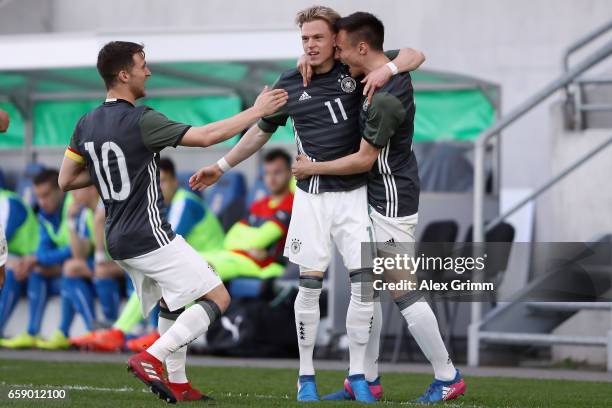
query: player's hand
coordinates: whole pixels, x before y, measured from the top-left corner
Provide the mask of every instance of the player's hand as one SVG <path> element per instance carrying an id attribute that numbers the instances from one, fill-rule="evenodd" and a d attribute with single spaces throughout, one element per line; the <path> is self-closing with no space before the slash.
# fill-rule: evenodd
<path id="1" fill-rule="evenodd" d="M 301 74 L 303 78 L 303 86 L 306 87 L 308 86 L 311 80 L 313 72 L 312 66 L 309 63 L 307 58 L 304 54 L 299 57 L 297 65 L 298 70 Z"/>
<path id="2" fill-rule="evenodd" d="M 269 90 L 268 86 L 265 86 L 264 88 L 257 98 L 253 106 L 258 112 L 261 117 L 269 115 L 277 111 L 281 107 L 286 104 L 288 98 L 288 94 L 284 89 L 279 89 Z"/>
<path id="3" fill-rule="evenodd" d="M 202 168 L 192 175 L 189 180 L 189 185 L 191 189 L 197 191 L 201 191 L 211 186 L 217 182 L 219 178 L 223 175 L 223 172 L 216 163 L 215 164 L 208 166 Z"/>
<path id="4" fill-rule="evenodd" d="M 267 258 L 268 254 L 266 250 L 258 248 L 252 248 L 247 251 L 250 256 L 255 259 L 260 261 L 264 261 Z"/>
<path id="5" fill-rule="evenodd" d="M 23 281 L 27 278 L 34 267 L 37 263 L 37 259 L 35 255 L 31 255 L 23 257 L 18 263 L 13 270 L 14 276 L 17 281 Z"/>
<path id="6" fill-rule="evenodd" d="M 0 289 L 2 289 L 4 284 L 5 278 L 5 268 L 6 267 L 2 266 L 0 268 Z"/>
<path id="7" fill-rule="evenodd" d="M 392 76 L 391 70 L 385 65 L 371 72 L 362 79 L 361 83 L 364 84 L 363 95 L 366 96 L 367 94 L 368 103 L 371 103 L 372 98 L 375 92 L 387 83 Z"/>
<path id="8" fill-rule="evenodd" d="M 297 180 L 301 180 L 309 177 L 313 175 L 313 164 L 307 156 L 301 154 L 297 156 L 295 161 L 292 166 L 292 174 Z"/>

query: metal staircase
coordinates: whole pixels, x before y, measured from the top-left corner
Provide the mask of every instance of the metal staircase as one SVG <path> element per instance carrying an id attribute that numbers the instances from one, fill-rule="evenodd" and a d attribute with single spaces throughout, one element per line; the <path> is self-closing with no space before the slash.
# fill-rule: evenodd
<path id="1" fill-rule="evenodd" d="M 515 295 L 511 302 L 504 303 L 486 315 L 480 323 L 478 335 L 481 343 L 507 344 L 531 346 L 538 345 L 574 345 L 607 346 L 609 354 L 612 350 L 612 337 L 585 333 L 573 335 L 553 334 L 553 330 L 575 314 L 584 310 L 595 310 L 612 311 L 612 301 L 596 301 L 600 299 L 612 299 L 612 235 L 608 235 L 589 245 L 593 255 L 587 263 L 583 262 L 577 267 L 558 268 L 537 278 Z M 544 301 L 548 298 L 561 298 L 565 301 Z"/>
<path id="2" fill-rule="evenodd" d="M 587 76 L 581 75 L 566 87 L 566 103 L 565 107 L 566 125 L 568 129 L 577 130 L 582 130 L 590 128 L 603 128 L 612 129 L 612 71 L 606 74 L 595 76 Z M 562 63 L 563 72 L 568 73 L 570 56 L 612 30 L 612 19 L 587 35 L 573 43 L 565 52 Z"/>
<path id="3" fill-rule="evenodd" d="M 468 365 L 475 366 L 479 365 L 480 349 L 482 344 L 543 345 L 590 345 L 607 347 L 607 369 L 612 372 L 612 312 L 610 319 L 610 329 L 604 337 L 586 334 L 568 335 L 556 335 L 551 332 L 570 317 L 583 310 L 612 310 L 612 302 L 592 302 L 593 298 L 588 296 L 564 297 L 561 301 L 541 302 L 537 295 L 553 287 L 560 293 L 575 293 L 575 287 L 586 287 L 592 289 L 590 294 L 610 299 L 609 294 L 612 290 L 612 255 L 608 253 L 584 268 L 553 271 L 539 276 L 509 302 L 500 303 L 483 317 L 481 302 L 471 303 L 471 322 L 468 329 Z M 612 144 L 612 136 L 542 185 L 531 194 L 485 225 L 483 206 L 485 198 L 485 154 L 490 144 L 500 136 L 500 132 L 512 124 L 560 90 L 565 90 L 567 111 L 566 123 L 574 128 L 581 129 L 595 125 L 593 115 L 601 112 L 612 113 L 612 87 L 609 101 L 594 99 L 592 86 L 612 84 L 612 78 L 589 78 L 584 76 L 585 72 L 612 55 L 612 40 L 607 42 L 570 69 L 568 62 L 570 55 L 612 30 L 612 20 L 570 46 L 564 56 L 564 73 L 541 90 L 504 116 L 493 126 L 482 134 L 475 144 L 474 199 L 473 207 L 474 229 L 474 242 L 484 242 L 484 233 L 533 200 Z M 612 245 L 612 236 L 606 236 L 598 242 L 609 250 Z M 601 126 L 612 128 L 612 119 L 606 117 Z"/>

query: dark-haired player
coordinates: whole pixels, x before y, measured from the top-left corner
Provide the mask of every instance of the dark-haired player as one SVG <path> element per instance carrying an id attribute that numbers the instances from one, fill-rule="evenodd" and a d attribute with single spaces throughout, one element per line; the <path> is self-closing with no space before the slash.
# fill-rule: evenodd
<path id="1" fill-rule="evenodd" d="M 335 175 L 347 175 L 368 172 L 368 203 L 377 241 L 385 243 L 378 253 L 396 253 L 395 246 L 401 243 L 413 243 L 418 216 L 419 188 L 418 168 L 412 148 L 415 108 L 410 73 L 403 73 L 394 77 L 374 94 L 371 103 L 364 97 L 360 106 L 359 126 L 362 138 L 359 151 L 339 159 L 326 162 L 313 162 L 304 156 L 299 156 L 293 172 L 298 179 L 320 174 Z M 411 333 L 434 369 L 435 379 L 417 402 L 430 403 L 453 399 L 465 392 L 466 386 L 460 374 L 454 367 L 441 337 L 435 315 L 419 291 L 398 292 L 392 290 L 391 294 L 405 319 Z M 336 39 L 338 56 L 350 69 L 352 75 L 357 76 L 367 74 L 390 63 L 383 52 L 384 26 L 373 14 L 358 12 L 337 21 L 338 34 Z M 396 281 L 412 278 L 407 271 L 385 271 L 385 280 Z M 340 399 L 349 398 L 352 391 L 345 381 L 345 390 L 329 397 Z M 378 341 L 374 341 L 375 348 L 373 356 L 378 357 Z"/>
<path id="2" fill-rule="evenodd" d="M 224 249 L 219 251 L 205 251 L 201 253 L 215 269 L 224 281 L 239 277 L 247 277 L 263 279 L 277 278 L 283 274 L 285 261 L 283 253 L 287 232 L 291 217 L 294 195 L 291 191 L 291 157 L 282 149 L 273 149 L 265 154 L 263 161 L 263 179 L 269 194 L 257 200 L 251 205 L 248 215 L 243 219 L 235 223 L 228 231 L 223 244 Z"/>
<path id="3" fill-rule="evenodd" d="M 346 318 L 350 357 L 348 378 L 357 400 L 367 402 L 375 400 L 365 379 L 365 352 L 374 315 L 374 303 L 362 295 L 363 283 L 370 280 L 371 270 L 361 267 L 361 242 L 372 242 L 371 222 L 367 212 L 366 173 L 340 176 L 315 176 L 298 182 L 284 255 L 300 266 L 300 287 L 294 306 L 300 358 L 297 400 L 302 401 L 317 401 L 319 397 L 316 386 L 313 353 L 320 316 L 319 303 L 324 273 L 332 258 L 332 242 L 338 247 L 351 277 L 351 295 Z M 349 74 L 347 67 L 334 59 L 335 33 L 334 24 L 341 16 L 330 7 L 314 6 L 299 12 L 296 17 L 296 23 L 300 28 L 304 52 L 314 74 L 308 87 L 304 87 L 304 79 L 297 69 L 285 71 L 275 85 L 288 91 L 289 100 L 286 106 L 275 114 L 265 117 L 252 127 L 232 150 L 215 165 L 203 168 L 191 178 L 192 188 L 203 188 L 214 183 L 222 173 L 251 155 L 267 142 L 271 135 L 291 117 L 293 121 L 298 151 L 309 156 L 314 161 L 328 161 L 353 153 L 359 149 L 358 117 L 360 108 L 361 85 Z M 395 61 L 402 72 L 416 69 L 422 61 L 420 52 L 401 52 Z M 380 68 L 387 78 L 392 74 L 389 66 Z M 394 72 L 399 68 L 393 64 Z"/>
<path id="4" fill-rule="evenodd" d="M 36 250 L 32 253 L 24 254 L 12 268 L 12 277 L 17 285 L 11 285 L 7 290 L 15 291 L 12 296 L 20 296 L 18 287 L 27 283 L 27 293 L 29 305 L 29 321 L 26 333 L 21 334 L 9 339 L 4 339 L 0 342 L 1 346 L 9 348 L 37 348 L 42 341 L 39 335 L 45 310 L 49 296 L 60 294 L 62 267 L 65 261 L 71 257 L 71 249 L 69 244 L 68 211 L 70 203 L 70 197 L 62 192 L 58 185 L 58 171 L 53 169 L 45 169 L 33 178 L 33 189 L 38 207 L 39 235 L 31 238 L 39 241 Z M 65 327 L 68 325 L 68 319 L 60 324 Z"/>
<path id="5" fill-rule="evenodd" d="M 185 146 L 204 147 L 228 139 L 261 117 L 271 114 L 287 102 L 287 94 L 284 90 L 263 91 L 256 100 L 254 106 L 228 119 L 198 127 L 171 121 L 162 114 L 145 106 L 135 106 L 136 100 L 145 96 L 145 82 L 151 76 L 142 45 L 120 41 L 107 43 L 98 54 L 97 68 L 107 87 L 107 98 L 104 103 L 81 118 L 77 124 L 61 167 L 59 182 L 63 190 L 77 189 L 94 183 L 103 201 L 106 212 L 106 237 L 109 255 L 129 274 L 140 299 L 143 315 L 147 316 L 159 301 L 160 307 L 159 324 L 160 338 L 145 351 L 129 358 L 128 369 L 161 398 L 169 402 L 202 399 L 203 395 L 187 382 L 172 382 L 166 379 L 162 363 L 184 365 L 186 357 L 185 347 L 195 339 L 205 333 L 212 322 L 219 317 L 229 304 L 229 295 L 218 276 L 192 247 L 179 235 L 175 235 L 167 219 L 160 186 L 158 162 L 160 151 L 167 147 Z M 194 306 L 184 309 L 192 301 Z"/>

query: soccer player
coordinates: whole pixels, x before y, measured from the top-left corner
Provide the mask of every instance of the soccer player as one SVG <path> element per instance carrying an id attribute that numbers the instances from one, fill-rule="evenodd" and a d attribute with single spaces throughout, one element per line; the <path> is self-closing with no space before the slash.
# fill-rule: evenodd
<path id="1" fill-rule="evenodd" d="M 38 215 L 40 240 L 35 252 L 23 256 L 12 269 L 13 275 L 17 282 L 27 282 L 27 295 L 29 303 L 29 322 L 27 332 L 9 339 L 2 340 L 1 345 L 8 348 L 34 348 L 41 339 L 38 336 L 47 302 L 48 296 L 60 294 L 62 266 L 65 261 L 71 257 L 67 219 L 67 214 L 71 199 L 70 195 L 64 195 L 58 185 L 58 171 L 51 169 L 45 169 L 33 178 L 33 187 L 39 209 Z"/>
<path id="2" fill-rule="evenodd" d="M 93 278 L 94 254 L 93 215 L 100 199 L 93 185 L 74 191 L 68 207 L 67 218 L 69 241 L 72 256 L 63 263 L 61 285 L 61 316 L 59 328 L 46 340 L 38 342 L 38 348 L 50 350 L 65 349 L 70 348 L 69 333 L 75 312 L 80 314 L 87 330 L 92 332 L 97 324 L 94 302 L 95 292 L 91 279 Z M 107 308 L 103 306 L 103 312 Z"/>
<path id="3" fill-rule="evenodd" d="M 160 183 L 165 205 L 169 208 L 168 219 L 175 233 L 184 237 L 191 246 L 199 252 L 222 248 L 225 235 L 222 225 L 213 212 L 208 209 L 201 198 L 188 190 L 179 187 L 179 182 L 177 178 L 174 163 L 169 159 L 160 159 Z"/>
<path id="4" fill-rule="evenodd" d="M 101 304 L 105 319 L 109 322 L 113 322 L 117 319 L 120 304 L 119 293 L 119 280 L 125 277 L 125 273 L 121 267 L 111 259 L 107 251 L 104 228 L 105 222 L 105 209 L 101 199 L 94 211 L 93 228 L 95 253 L 94 254 L 94 283 L 97 295 Z"/>
<path id="5" fill-rule="evenodd" d="M 233 225 L 228 232 L 225 238 L 223 250 L 202 252 L 203 257 L 208 260 L 219 274 L 224 282 L 239 277 L 249 277 L 263 279 L 268 279 L 281 276 L 284 271 L 283 251 L 291 217 L 294 195 L 291 191 L 291 157 L 284 151 L 280 149 L 275 149 L 270 151 L 264 156 L 263 175 L 265 185 L 270 194 L 252 204 L 247 217 Z"/>
<path id="6" fill-rule="evenodd" d="M 26 290 L 27 279 L 17 280 L 12 269 L 21 262 L 22 257 L 34 253 L 38 245 L 39 235 L 39 227 L 37 219 L 30 207 L 24 203 L 18 195 L 7 190 L 0 189 L 0 232 L 4 239 L 0 244 L 0 248 L 5 256 L 1 266 L 6 266 L 6 279 L 0 295 L 0 337 L 2 337 L 3 330 L 13 311 L 20 297 Z"/>
<path id="7" fill-rule="evenodd" d="M 205 222 L 212 228 L 210 236 L 216 236 L 216 240 L 207 240 L 206 245 L 194 246 L 203 258 L 211 264 L 224 282 L 239 277 L 248 277 L 266 279 L 281 276 L 284 270 L 282 259 L 282 251 L 291 214 L 293 195 L 291 191 L 291 157 L 286 153 L 278 148 L 267 153 L 264 158 L 264 183 L 271 194 L 253 203 L 248 216 L 231 227 L 224 241 L 220 224 L 216 221 Z M 98 332 L 79 346 L 96 351 L 115 351 L 123 348 L 125 336 L 142 319 L 138 300 L 132 294 L 119 319 L 110 330 Z M 180 191 L 170 187 L 175 184 L 171 175 L 171 161 L 162 159 L 160 163 L 160 175 L 162 190 L 165 196 L 172 197 L 172 191 Z M 173 198 L 170 207 L 170 214 L 177 208 L 181 209 L 179 220 L 175 225 L 190 225 L 188 221 L 194 219 L 184 209 L 194 205 L 178 202 Z M 135 351 L 141 349 L 146 343 L 151 344 L 156 338 L 150 334 L 141 338 L 128 341 L 127 345 L 130 350 Z M 199 235 L 209 235 L 204 228 Z M 215 217 L 211 212 L 206 211 L 207 217 Z M 215 232 L 216 224 L 220 230 Z M 192 228 L 186 227 L 187 232 Z"/>
<path id="8" fill-rule="evenodd" d="M 264 89 L 252 107 L 230 118 L 200 127 L 195 127 L 171 121 L 162 114 L 145 106 L 135 106 L 136 100 L 145 96 L 145 82 L 152 75 L 146 63 L 143 46 L 135 43 L 114 41 L 105 45 L 98 54 L 97 68 L 107 87 L 107 100 L 78 121 L 61 167 L 60 184 L 63 190 L 72 190 L 94 184 L 102 198 L 106 212 L 106 238 L 109 254 L 130 276 L 140 300 L 143 315 L 147 316 L 159 301 L 160 306 L 159 325 L 160 337 L 150 348 L 128 359 L 128 369 L 162 399 L 171 402 L 206 398 L 188 382 L 184 372 L 187 345 L 207 331 L 209 326 L 228 306 L 230 298 L 219 277 L 183 238 L 173 232 L 167 218 L 159 181 L 159 154 L 164 148 L 177 145 L 203 147 L 228 139 L 261 117 L 271 114 L 287 102 L 286 91 Z M 168 366 L 182 367 L 182 370 L 170 370 L 168 380 L 164 374 L 163 362 Z M 196 302 L 191 308 L 183 309 L 190 302 Z"/>
<path id="9" fill-rule="evenodd" d="M 313 363 L 313 350 L 320 317 L 319 301 L 324 273 L 332 257 L 332 240 L 336 244 L 351 275 L 351 297 L 346 319 L 350 354 L 349 379 L 357 400 L 367 402 L 375 400 L 365 380 L 364 371 L 365 352 L 374 311 L 373 301 L 361 295 L 371 281 L 371 270 L 361 268 L 361 242 L 373 241 L 370 219 L 367 213 L 366 173 L 342 176 L 318 176 L 298 182 L 290 225 L 284 255 L 300 266 L 300 278 L 299 291 L 294 305 L 300 358 L 297 400 L 302 401 L 319 401 Z M 349 73 L 347 67 L 334 59 L 335 32 L 334 23 L 341 16 L 329 7 L 315 6 L 297 13 L 296 23 L 300 27 L 304 52 L 313 72 L 310 85 L 306 88 L 300 72 L 294 68 L 282 74 L 276 86 L 289 91 L 289 103 L 274 115 L 265 117 L 249 130 L 232 150 L 214 165 L 205 167 L 192 176 L 189 184 L 195 189 L 202 189 L 214 183 L 226 171 L 251 155 L 264 145 L 277 128 L 285 124 L 288 118 L 292 117 L 298 151 L 317 161 L 333 160 L 357 151 L 359 144 L 358 120 L 361 90 L 360 85 Z M 417 68 L 422 61 L 420 53 L 401 50 L 392 70 L 408 71 Z M 390 67 L 382 67 L 373 77 L 391 77 Z"/>
<path id="10" fill-rule="evenodd" d="M 93 236 L 87 235 L 93 242 L 94 251 L 93 258 L 94 265 L 93 270 L 93 279 L 95 291 L 100 303 L 106 321 L 104 325 L 115 322 L 117 318 L 120 304 L 119 283 L 117 281 L 125 276 L 125 272 L 110 257 L 106 249 L 106 243 L 104 235 L 105 215 L 105 210 L 101 199 L 97 202 L 95 208 L 92 201 L 90 205 L 93 212 L 93 221 L 87 216 L 88 223 L 86 228 L 86 232 L 93 231 Z M 95 330 L 81 336 L 73 337 L 69 339 L 71 345 L 78 348 L 85 348 L 89 349 L 88 345 L 99 333 L 106 332 L 106 330 Z M 136 299 L 134 310 L 138 315 L 140 320 L 140 304 L 138 301 L 135 291 L 133 294 Z M 123 346 L 123 339 L 119 346 L 111 350 L 115 351 Z M 95 187 L 90 186 L 96 192 Z"/>
<path id="11" fill-rule="evenodd" d="M 200 197 L 180 187 L 178 181 L 174 164 L 170 159 L 162 158 L 159 163 L 160 173 L 160 186 L 164 199 L 164 203 L 168 209 L 168 219 L 175 233 L 184 237 L 188 244 L 199 252 L 217 249 L 221 249 L 223 245 L 224 232 L 220 223 L 215 215 L 207 209 Z M 125 337 L 142 319 L 140 303 L 136 292 L 132 292 L 121 314 L 110 329 L 96 331 L 87 335 L 71 339 L 72 343 L 77 347 L 95 351 L 114 351 L 121 350 L 125 345 L 130 351 L 139 352 L 146 350 L 159 336 L 157 325 L 159 308 L 157 306 L 150 316 L 151 325 L 155 330 L 138 338 L 125 341 Z M 96 275 L 99 269 L 103 268 L 104 274 L 108 275 L 108 270 L 115 270 L 118 266 L 114 261 L 107 261 L 104 252 L 102 258 L 96 265 Z"/>
<path id="12" fill-rule="evenodd" d="M 313 162 L 303 155 L 299 157 L 294 167 L 294 173 L 298 179 L 315 175 L 348 175 L 368 171 L 368 201 L 377 241 L 384 242 L 383 253 L 392 253 L 396 243 L 415 243 L 414 235 L 418 218 L 419 183 L 417 163 L 412 148 L 415 109 L 411 79 L 407 72 L 393 77 L 388 83 L 375 93 L 370 104 L 366 98 L 362 100 L 359 124 L 362 137 L 359 151 L 345 157 L 330 162 Z M 407 293 L 390 293 L 405 319 L 411 333 L 434 369 L 435 379 L 417 402 L 430 403 L 453 399 L 464 393 L 466 386 L 460 374 L 454 367 L 441 337 L 435 315 L 421 293 L 415 290 Z M 367 74 L 390 62 L 383 52 L 384 27 L 381 21 L 369 13 L 357 12 L 336 22 L 339 31 L 336 39 L 338 56 L 349 66 L 352 75 Z M 411 278 L 406 270 L 403 275 L 394 270 L 394 274 L 385 272 L 385 280 L 397 281 Z M 351 392 L 349 384 L 345 383 L 345 392 L 336 396 L 340 399 L 348 398 Z M 378 356 L 378 339 L 376 339 L 374 357 Z"/>

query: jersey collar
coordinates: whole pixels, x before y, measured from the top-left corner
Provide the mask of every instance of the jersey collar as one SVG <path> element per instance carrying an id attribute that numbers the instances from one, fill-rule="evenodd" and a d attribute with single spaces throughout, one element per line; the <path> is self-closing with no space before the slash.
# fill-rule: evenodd
<path id="1" fill-rule="evenodd" d="M 132 106 L 134 106 L 132 103 L 124 99 L 116 98 L 107 98 L 104 103 L 104 105 L 113 105 L 119 103 L 126 103 Z"/>

